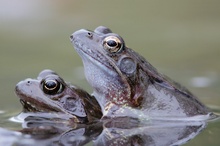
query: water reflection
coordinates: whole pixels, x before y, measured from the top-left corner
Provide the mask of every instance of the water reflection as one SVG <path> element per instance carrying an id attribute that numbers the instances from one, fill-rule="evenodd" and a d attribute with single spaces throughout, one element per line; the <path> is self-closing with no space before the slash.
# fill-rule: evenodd
<path id="1" fill-rule="evenodd" d="M 164 145 L 181 145 L 187 142 L 193 138 L 201 132 L 205 128 L 207 123 L 204 121 L 196 121 L 192 122 L 188 121 L 176 121 L 154 120 L 149 120 L 149 122 L 143 124 L 138 120 L 129 118 L 107 119 L 100 122 L 92 123 L 87 125 L 83 124 L 76 124 L 66 120 L 66 119 L 59 118 L 60 116 L 56 114 L 52 115 L 54 120 L 45 116 L 41 116 L 37 114 L 24 114 L 22 113 L 18 116 L 23 116 L 24 119 L 22 125 L 23 129 L 18 132 L 0 130 L 0 137 L 2 138 L 7 137 L 1 135 L 7 135 L 10 139 L 14 139 L 14 143 L 11 143 L 11 145 L 66 145 L 64 146 L 73 145 L 84 145 L 88 143 L 95 145 L 109 145 L 153 145 L 157 146 Z M 1 140 L 0 145 L 3 144 Z"/>
<path id="2" fill-rule="evenodd" d="M 157 123 L 147 125 L 139 127 L 124 129 L 125 128 L 111 127 L 105 128 L 102 133 L 95 142 L 95 144 L 100 145 L 153 145 L 157 146 L 164 145 L 180 145 L 185 143 L 194 137 L 201 132 L 201 130 L 205 128 L 205 122 L 194 122 L 190 123 L 172 122 L 171 123 L 167 121 L 157 121 Z"/>

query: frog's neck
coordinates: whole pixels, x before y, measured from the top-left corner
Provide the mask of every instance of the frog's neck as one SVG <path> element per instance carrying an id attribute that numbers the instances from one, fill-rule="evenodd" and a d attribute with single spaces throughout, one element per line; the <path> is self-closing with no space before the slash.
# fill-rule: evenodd
<path id="1" fill-rule="evenodd" d="M 128 104 L 129 104 L 130 100 L 131 90 L 130 92 L 130 87 L 128 87 L 125 85 L 121 84 L 117 82 L 112 81 L 103 88 L 99 87 L 100 88 L 94 88 L 94 92 L 93 94 L 96 98 L 100 105 L 104 107 L 102 107 L 103 110 L 105 106 L 106 107 L 107 104 L 112 103 L 118 106 L 122 106 Z M 110 88 L 105 88 L 108 87 Z"/>

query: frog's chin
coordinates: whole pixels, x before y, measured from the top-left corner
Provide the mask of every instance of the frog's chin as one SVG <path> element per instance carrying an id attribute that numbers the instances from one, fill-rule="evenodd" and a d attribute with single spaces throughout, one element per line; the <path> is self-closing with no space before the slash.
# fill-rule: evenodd
<path id="1" fill-rule="evenodd" d="M 82 51 L 77 51 L 83 62 L 83 63 L 85 70 L 85 71 L 89 72 L 93 72 L 95 70 L 103 72 L 105 72 L 105 74 L 107 74 L 111 76 L 115 76 L 119 73 L 117 73 L 115 68 L 113 67 L 116 65 L 112 65 L 108 64 L 107 63 L 96 58 L 91 56 L 88 54 Z M 86 69 L 88 68 L 89 70 Z"/>
<path id="2" fill-rule="evenodd" d="M 87 81 L 91 84 L 94 82 L 101 80 L 103 80 L 105 78 L 109 78 L 109 77 L 113 79 L 114 78 L 118 76 L 118 74 L 114 68 L 115 67 L 108 65 L 108 66 L 104 64 L 107 64 L 102 62 L 98 59 L 93 57 L 86 53 L 82 51 L 77 51 L 81 58 L 83 63 L 85 76 L 86 76 Z"/>
<path id="3" fill-rule="evenodd" d="M 117 75 L 116 73 L 105 66 L 102 66 L 99 62 L 95 61 L 91 61 L 87 59 L 83 59 L 84 68 L 84 72 L 87 80 L 92 87 L 96 87 L 99 88 L 99 89 L 108 87 L 108 84 L 114 81 L 112 80 L 114 79 L 118 76 Z"/>

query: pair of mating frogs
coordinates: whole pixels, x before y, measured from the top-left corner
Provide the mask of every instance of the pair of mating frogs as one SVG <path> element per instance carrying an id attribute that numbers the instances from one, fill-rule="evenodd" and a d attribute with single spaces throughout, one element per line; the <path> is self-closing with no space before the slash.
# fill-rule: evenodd
<path id="1" fill-rule="evenodd" d="M 127 47 L 122 37 L 114 33 L 108 28 L 100 26 L 93 31 L 82 29 L 75 32 L 69 37 L 74 47 L 82 59 L 84 66 L 85 75 L 87 80 L 92 87 L 94 91 L 92 95 L 81 89 L 65 82 L 58 74 L 50 70 L 43 70 L 36 79 L 27 79 L 18 83 L 16 87 L 16 93 L 19 97 L 25 111 L 38 112 L 60 112 L 70 116 L 73 121 L 77 123 L 87 123 L 102 119 L 109 119 L 120 117 L 130 117 L 140 119 L 183 119 L 187 118 L 198 119 L 194 117 L 209 117 L 211 113 L 193 94 L 184 87 L 161 74 L 147 61 L 140 55 L 133 50 Z"/>

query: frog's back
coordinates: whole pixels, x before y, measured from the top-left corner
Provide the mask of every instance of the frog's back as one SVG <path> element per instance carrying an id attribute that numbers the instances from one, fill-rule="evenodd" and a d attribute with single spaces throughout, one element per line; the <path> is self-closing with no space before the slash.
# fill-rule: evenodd
<path id="1" fill-rule="evenodd" d="M 142 104 L 142 108 L 151 115 L 151 114 L 156 115 L 170 115 L 172 114 L 178 116 L 189 116 L 202 115 L 206 115 L 210 112 L 209 111 L 206 106 L 199 101 L 197 97 L 192 94 L 188 89 L 164 75 L 158 72 L 157 69 L 152 66 L 147 60 L 137 53 L 129 49 L 129 50 L 135 59 L 136 58 L 139 64 L 141 64 L 143 72 L 145 72 L 149 79 L 148 83 L 149 83 L 148 87 L 147 87 L 144 100 Z"/>

